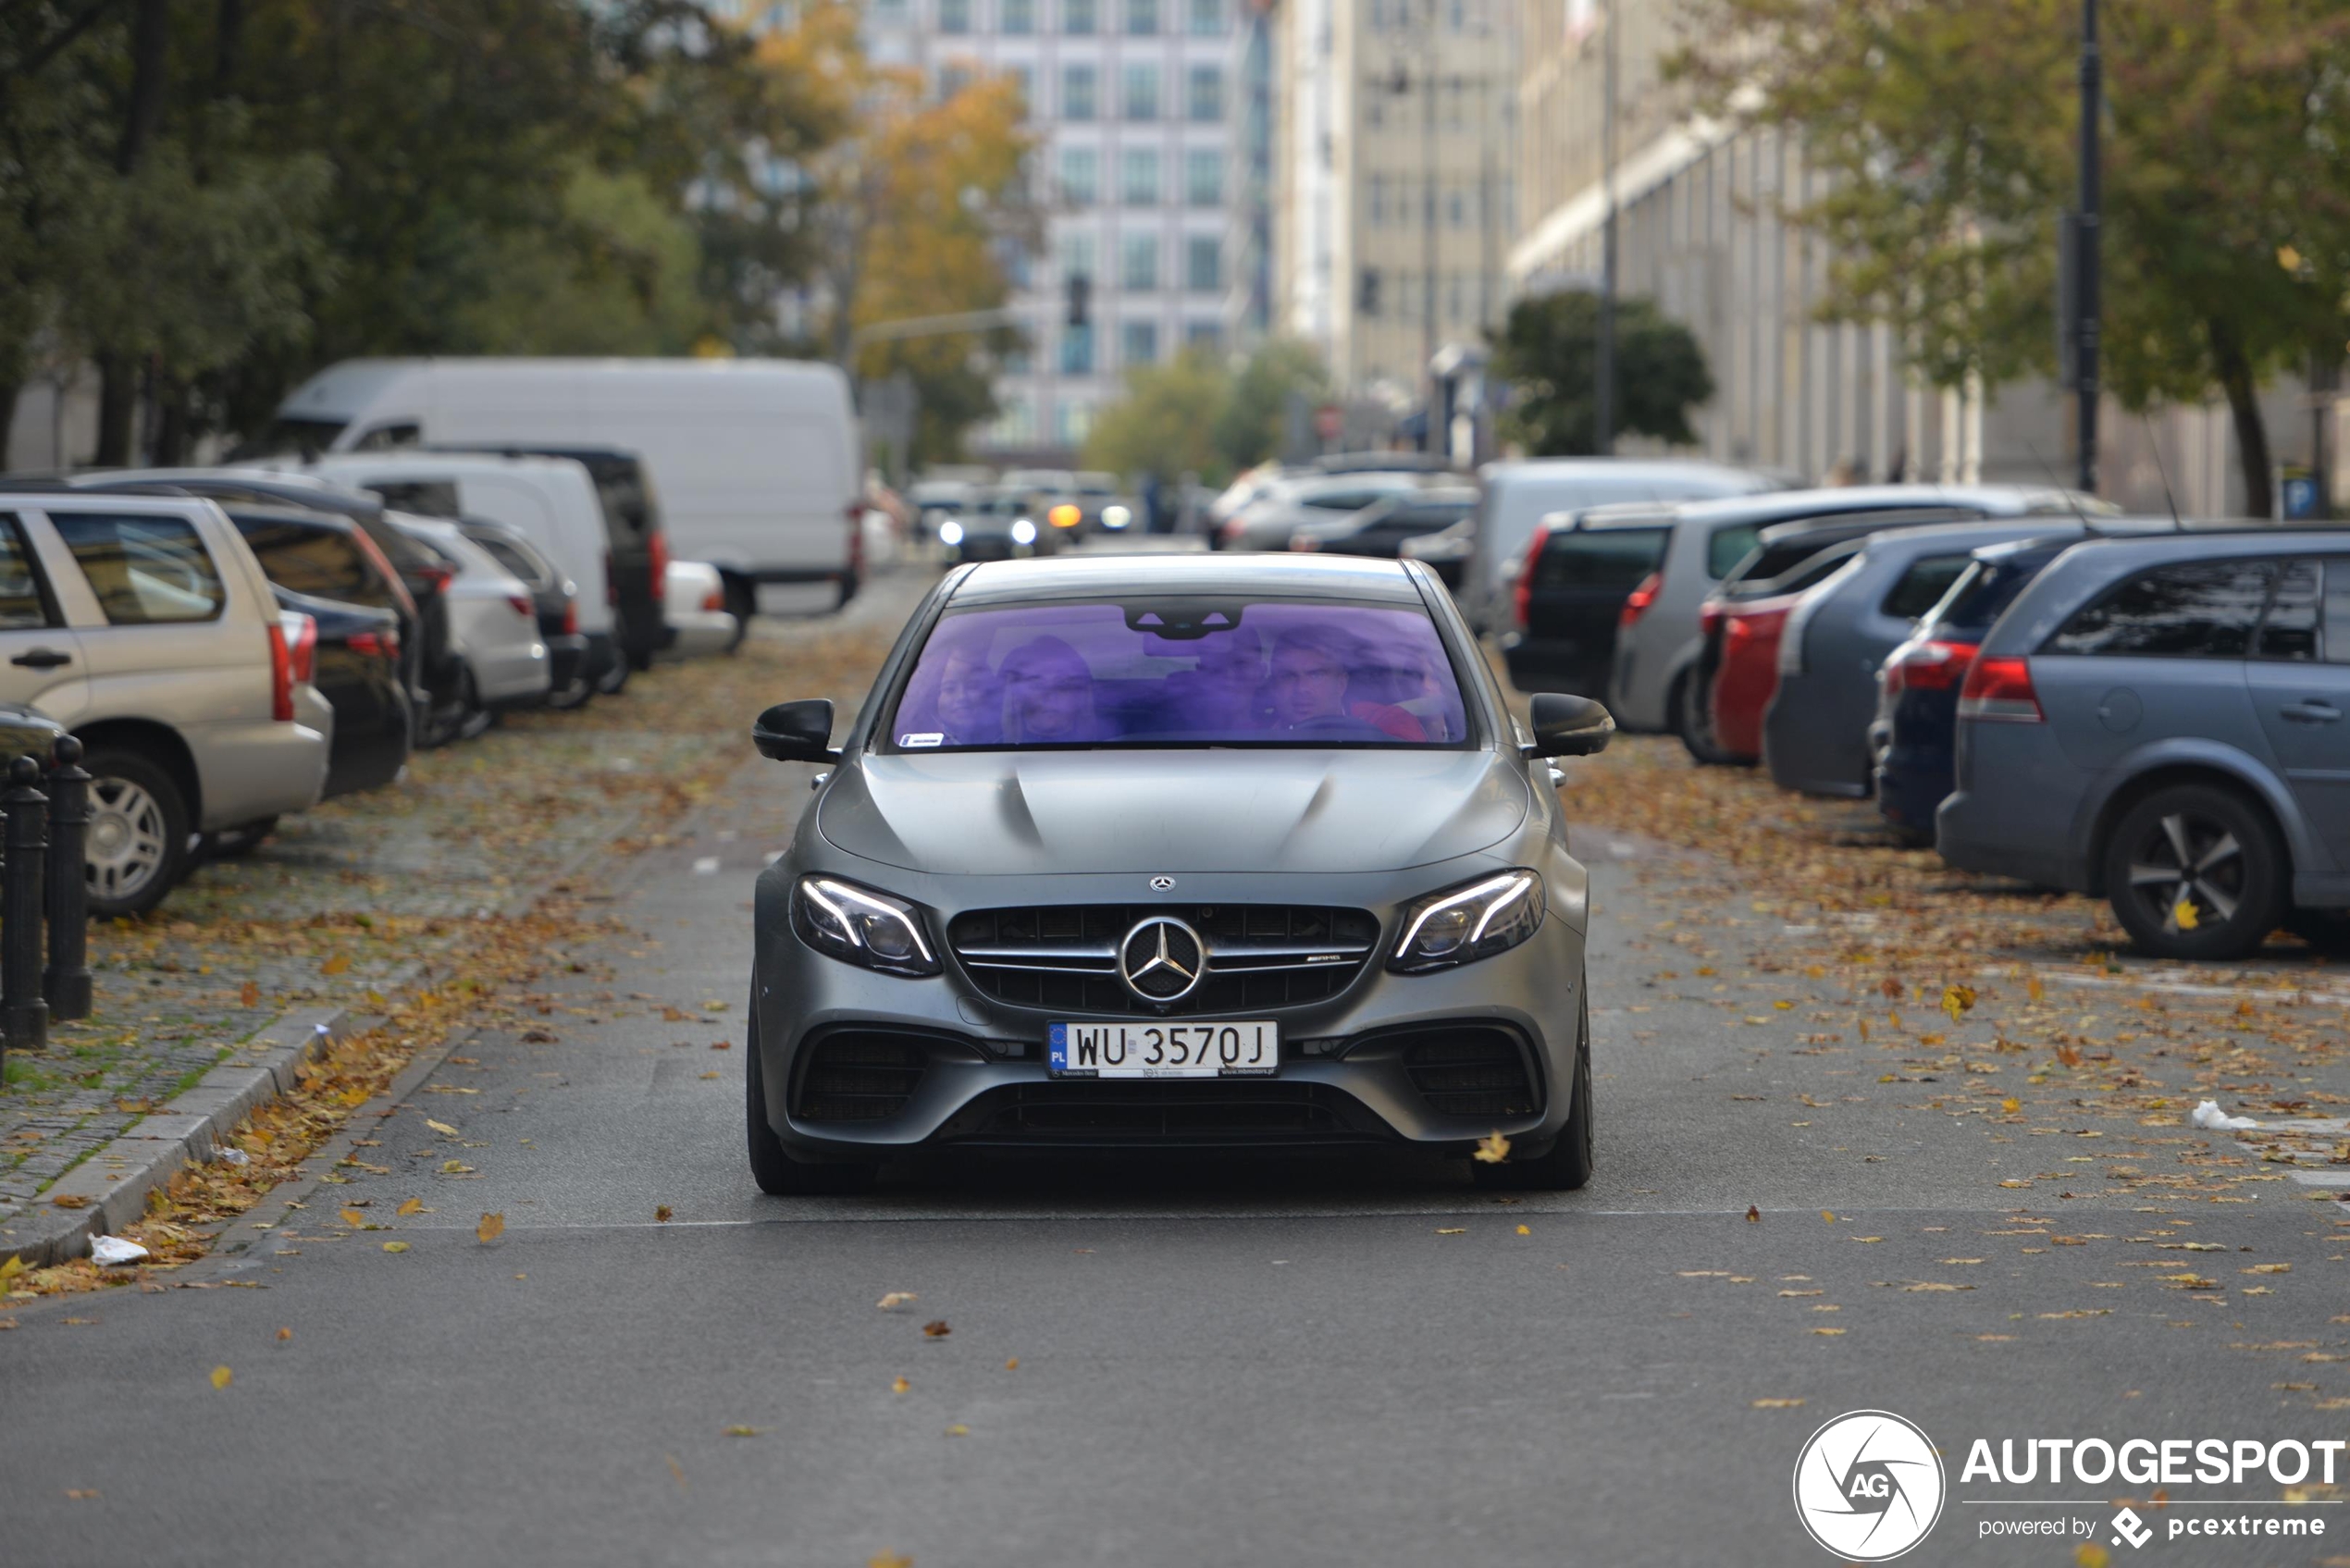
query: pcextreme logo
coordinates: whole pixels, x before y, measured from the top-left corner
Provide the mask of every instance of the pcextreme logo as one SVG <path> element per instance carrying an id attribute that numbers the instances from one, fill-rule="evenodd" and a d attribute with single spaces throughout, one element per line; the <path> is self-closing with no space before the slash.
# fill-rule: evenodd
<path id="1" fill-rule="evenodd" d="M 1877 1562 L 1899 1557 L 1926 1537 L 1942 1512 L 1946 1493 L 1945 1471 L 1932 1442 L 1917 1425 L 1886 1411 L 1862 1410 L 1841 1414 L 1822 1426 L 1804 1445 L 1794 1470 L 1793 1493 L 1799 1517 L 1812 1539 L 1828 1551 L 1851 1562 Z"/>

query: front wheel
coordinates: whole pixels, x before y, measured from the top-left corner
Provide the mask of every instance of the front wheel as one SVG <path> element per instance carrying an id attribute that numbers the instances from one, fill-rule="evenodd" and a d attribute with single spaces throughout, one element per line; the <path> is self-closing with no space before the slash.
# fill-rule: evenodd
<path id="1" fill-rule="evenodd" d="M 1595 1165 L 1594 1116 L 1590 1059 L 1588 995 L 1580 1010 L 1570 1116 L 1550 1153 L 1531 1160 L 1507 1160 L 1498 1164 L 1472 1163 L 1473 1177 L 1480 1187 L 1507 1190 L 1575 1191 L 1588 1184 Z"/>
<path id="2" fill-rule="evenodd" d="M 872 1187 L 878 1171 L 877 1164 L 810 1162 L 794 1157 L 784 1146 L 768 1119 L 757 1010 L 757 987 L 754 980 L 747 1031 L 746 1104 L 748 1158 L 755 1182 L 763 1192 L 773 1195 L 845 1194 L 862 1191 Z"/>
<path id="3" fill-rule="evenodd" d="M 91 776 L 88 791 L 90 816 L 85 845 L 88 913 L 101 919 L 144 916 L 157 906 L 179 879 L 187 866 L 191 828 L 188 809 L 180 788 L 168 772 L 140 752 L 101 747 L 91 751 L 81 764 Z"/>
<path id="4" fill-rule="evenodd" d="M 2193 961 L 2242 957 L 2258 947 L 2284 916 L 2289 869 L 2285 851 L 2265 809 L 2234 790 L 2212 784 L 2186 784 L 2158 789 L 2129 809 L 2116 825 L 2105 852 L 2105 886 L 2115 914 L 2138 948 L 2156 957 Z"/>

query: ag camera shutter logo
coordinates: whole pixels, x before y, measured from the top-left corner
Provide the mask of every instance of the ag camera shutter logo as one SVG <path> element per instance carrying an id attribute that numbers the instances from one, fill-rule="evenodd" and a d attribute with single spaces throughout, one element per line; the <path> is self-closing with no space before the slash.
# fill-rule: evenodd
<path id="1" fill-rule="evenodd" d="M 1946 1499 L 1946 1477 L 1939 1455 L 1921 1427 L 1892 1413 L 1866 1409 L 1839 1415 L 1820 1427 L 1805 1444 L 1795 1467 L 1793 1491 L 1799 1518 L 1813 1539 L 1827 1551 L 1849 1562 L 1874 1562 L 1896 1559 L 1924 1539 L 1937 1521 Z"/>

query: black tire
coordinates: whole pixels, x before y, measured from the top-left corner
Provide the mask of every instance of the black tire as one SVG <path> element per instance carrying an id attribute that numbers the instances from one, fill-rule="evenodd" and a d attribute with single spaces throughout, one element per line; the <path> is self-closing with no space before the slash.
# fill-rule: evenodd
<path id="1" fill-rule="evenodd" d="M 191 822 L 187 801 L 174 775 L 141 751 L 100 746 L 85 755 L 81 766 L 91 774 L 87 865 L 89 914 L 101 919 L 142 917 L 154 909 L 184 875 L 189 862 Z"/>
<path id="2" fill-rule="evenodd" d="M 654 656 L 650 650 L 632 650 L 626 654 L 626 662 L 633 671 L 642 673 L 650 670 L 654 662 Z"/>
<path id="3" fill-rule="evenodd" d="M 754 982 L 746 1038 L 746 1113 L 748 1158 L 755 1182 L 764 1193 L 774 1195 L 845 1194 L 864 1191 L 875 1182 L 878 1164 L 856 1162 L 812 1162 L 797 1159 L 784 1146 L 767 1118 Z"/>
<path id="4" fill-rule="evenodd" d="M 625 689 L 632 673 L 631 662 L 625 653 L 618 653 L 613 659 L 611 666 L 594 683 L 596 693 L 600 696 L 617 696 Z"/>
<path id="5" fill-rule="evenodd" d="M 475 680 L 469 669 L 460 676 L 460 713 L 451 736 L 452 740 L 468 741 L 479 738 L 497 723 L 499 717 L 481 703 Z"/>
<path id="6" fill-rule="evenodd" d="M 1704 766 L 1727 766 L 1746 760 L 1721 747 L 1714 740 L 1710 704 L 1712 684 L 1694 669 L 1684 674 L 1676 685 L 1673 703 L 1675 730 L 1692 759 Z"/>
<path id="7" fill-rule="evenodd" d="M 2114 826 L 2104 850 L 2105 887 L 2115 914 L 2139 950 L 2155 957 L 2190 962 L 2241 957 L 2257 948 L 2285 915 L 2291 868 L 2283 846 L 2267 809 L 2234 789 L 2217 784 L 2185 784 L 2158 788 L 2131 808 Z M 2182 926 L 2177 913 L 2182 905 L 2193 906 L 2192 926 Z"/>
<path id="8" fill-rule="evenodd" d="M 1479 1187 L 1504 1190 L 1575 1191 L 1586 1186 L 1595 1169 L 1594 1115 L 1587 995 L 1580 1009 L 1570 1117 L 1549 1153 L 1530 1160 L 1505 1160 L 1497 1165 L 1472 1161 L 1473 1178 Z"/>
<path id="9" fill-rule="evenodd" d="M 276 831 L 279 817 L 271 816 L 229 829 L 204 834 L 201 843 L 202 853 L 206 859 L 236 859 L 250 856 Z"/>
<path id="10" fill-rule="evenodd" d="M 595 694 L 593 685 L 583 677 L 574 680 L 569 686 L 557 690 L 550 690 L 546 705 L 550 710 L 560 711 L 575 710 L 584 707 L 591 700 Z"/>
<path id="11" fill-rule="evenodd" d="M 727 654 L 736 653 L 748 635 L 750 622 L 757 612 L 757 597 L 755 585 L 736 575 L 727 574 L 722 578 L 724 608 L 737 619 L 735 636 L 724 650 Z"/>

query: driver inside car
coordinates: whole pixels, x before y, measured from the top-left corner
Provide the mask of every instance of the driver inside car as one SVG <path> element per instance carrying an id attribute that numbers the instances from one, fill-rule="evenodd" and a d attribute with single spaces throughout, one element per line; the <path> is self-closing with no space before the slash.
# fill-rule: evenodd
<path id="1" fill-rule="evenodd" d="M 1380 701 L 1348 702 L 1354 648 L 1343 636 L 1329 628 L 1307 626 L 1287 631 L 1276 641 L 1268 687 L 1277 729 L 1294 731 L 1311 729 L 1342 734 L 1352 725 L 1361 725 L 1404 741 L 1425 742 L 1427 733 L 1416 716 Z"/>

